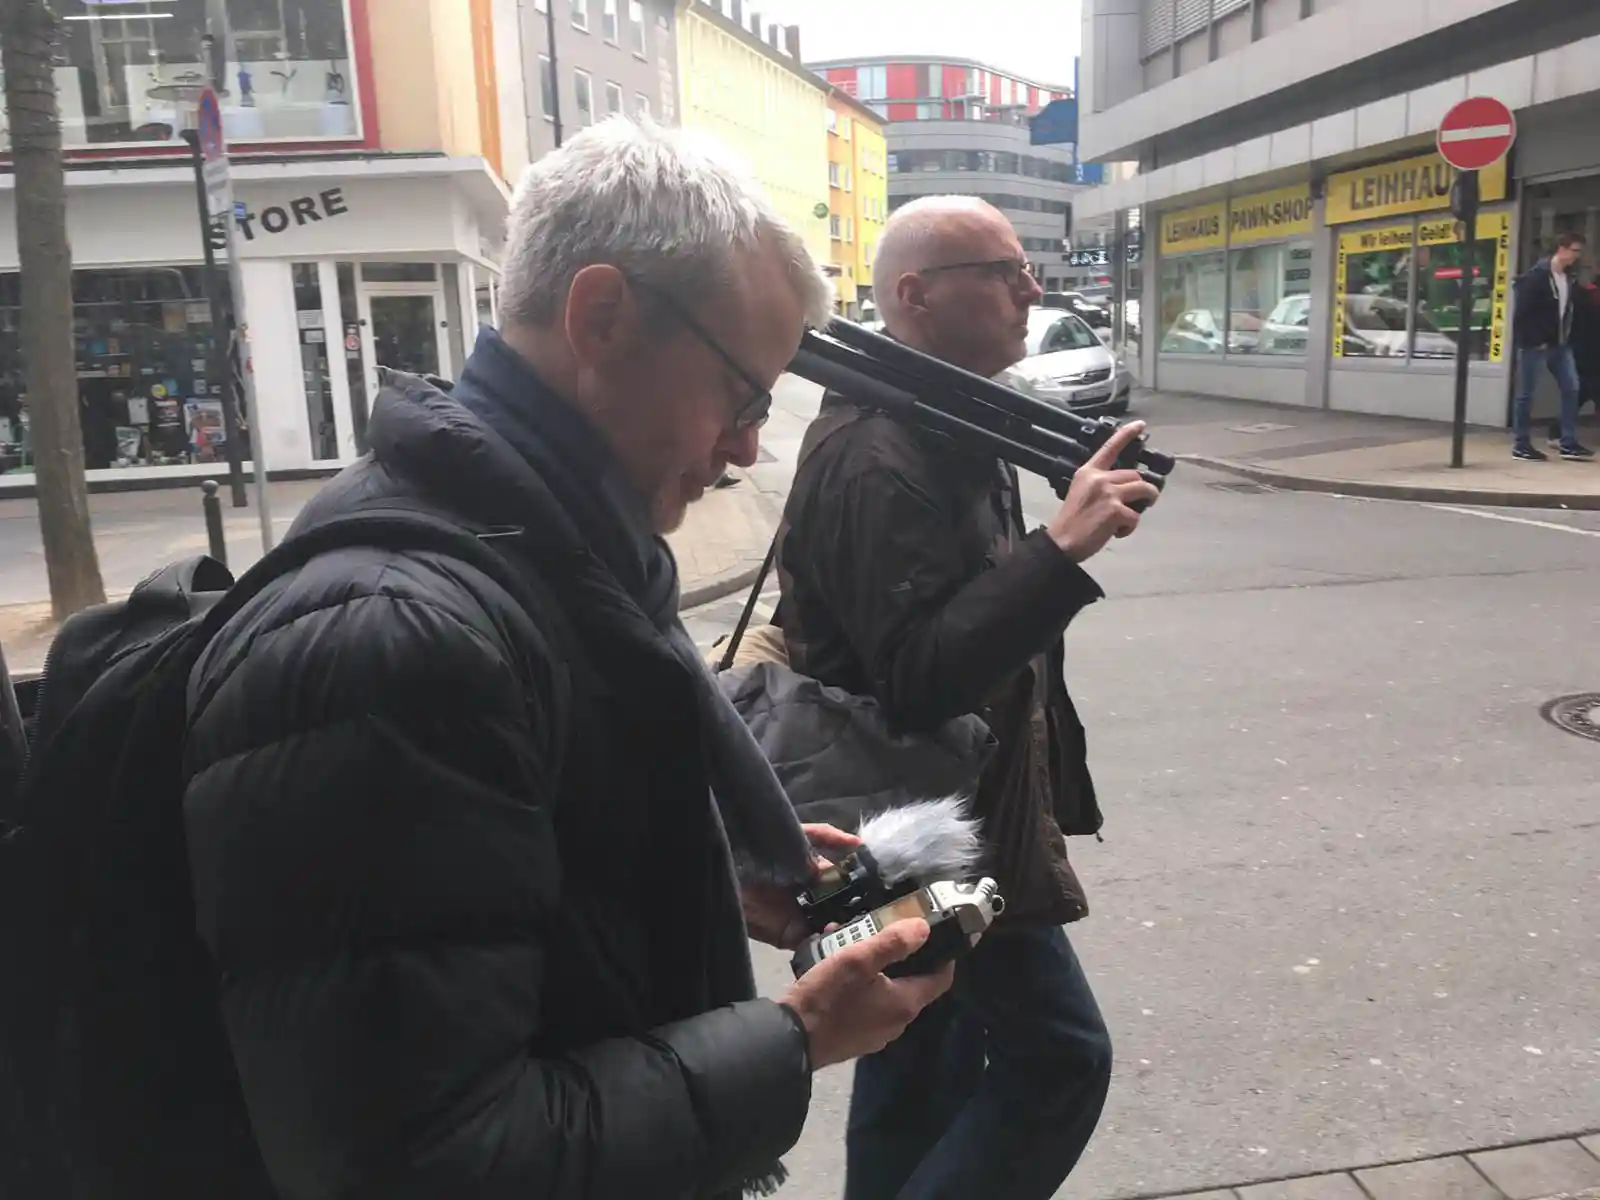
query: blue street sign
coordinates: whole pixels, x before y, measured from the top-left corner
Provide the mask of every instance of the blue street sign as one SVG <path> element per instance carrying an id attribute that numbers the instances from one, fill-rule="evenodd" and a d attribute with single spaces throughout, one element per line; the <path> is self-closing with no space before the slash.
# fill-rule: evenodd
<path id="1" fill-rule="evenodd" d="M 1077 98 L 1055 100 L 1040 110 L 1030 121 L 1030 143 L 1036 145 L 1063 144 L 1076 144 L 1078 136 L 1078 111 Z"/>
<path id="2" fill-rule="evenodd" d="M 247 208 L 245 203 L 241 201 L 236 201 L 234 205 L 234 215 L 237 220 L 244 220 L 247 215 Z"/>

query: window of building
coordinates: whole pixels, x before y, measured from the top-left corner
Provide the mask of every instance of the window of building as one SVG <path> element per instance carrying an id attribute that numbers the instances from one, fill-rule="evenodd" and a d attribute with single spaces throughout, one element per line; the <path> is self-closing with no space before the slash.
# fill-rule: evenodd
<path id="1" fill-rule="evenodd" d="M 639 115 L 648 116 L 651 114 L 651 105 L 647 96 L 641 92 L 636 95 L 636 111 Z"/>
<path id="2" fill-rule="evenodd" d="M 840 186 L 840 167 L 838 163 L 834 162 L 828 162 L 828 182 L 830 187 L 836 188 Z"/>
<path id="3" fill-rule="evenodd" d="M 831 107 L 827 109 L 826 121 L 828 132 L 837 134 L 838 130 L 838 114 Z"/>
<path id="4" fill-rule="evenodd" d="M 618 84 L 608 81 L 605 86 L 607 116 L 621 115 L 624 110 L 624 95 L 622 87 Z"/>
<path id="5" fill-rule="evenodd" d="M 877 66 L 858 68 L 858 98 L 864 101 L 888 99 L 887 86 L 887 68 L 884 64 Z"/>
<path id="6" fill-rule="evenodd" d="M 535 11 L 542 14 L 548 11 L 549 0 L 533 0 L 533 6 Z"/>
<path id="7" fill-rule="evenodd" d="M 924 64 L 919 70 L 920 81 L 921 85 L 920 96 L 934 98 L 943 96 L 943 68 L 941 64 Z"/>
<path id="8" fill-rule="evenodd" d="M 225 461 L 226 449 L 222 417 L 221 348 L 216 343 L 200 266 L 164 266 L 108 270 L 74 270 L 72 276 L 76 376 L 85 464 L 90 470 Z M 20 279 L 16 274 L 0 274 L 0 472 L 34 468 L 31 421 L 23 384 L 26 350 L 20 339 Z"/>
<path id="9" fill-rule="evenodd" d="M 592 78 L 588 73 L 580 70 L 574 72 L 578 126 L 588 126 L 594 123 L 594 107 L 592 91 Z"/>
<path id="10" fill-rule="evenodd" d="M 917 104 L 917 120 L 936 120 L 942 116 L 942 104 L 925 102 Z"/>
<path id="11" fill-rule="evenodd" d="M 538 57 L 540 84 L 541 110 L 546 119 L 553 121 L 553 116 L 555 105 L 554 82 L 550 58 L 541 53 Z"/>
<path id="12" fill-rule="evenodd" d="M 1351 229 L 1338 235 L 1332 353 L 1339 359 L 1378 358 L 1412 361 L 1453 361 L 1461 330 L 1459 290 L 1465 267 L 1465 252 L 1456 235 L 1456 222 L 1448 215 L 1430 214 L 1392 224 Z M 1473 245 L 1472 306 L 1467 332 L 1470 357 L 1476 361 L 1503 361 L 1505 354 L 1506 314 L 1509 285 L 1509 212 L 1482 213 Z"/>
<path id="13" fill-rule="evenodd" d="M 843 189 L 847 192 L 853 191 L 852 169 L 847 165 L 843 167 Z"/>
<path id="14" fill-rule="evenodd" d="M 866 106 L 878 116 L 886 120 L 888 117 L 888 106 L 883 103 L 871 103 Z"/>
<path id="15" fill-rule="evenodd" d="M 1314 304 L 1310 295 L 1312 243 L 1308 240 L 1239 247 L 1230 251 L 1227 350 L 1229 354 L 1305 355 L 1310 322 L 1319 305 Z"/>
<path id="16" fill-rule="evenodd" d="M 585 31 L 589 30 L 588 0 L 569 0 L 571 22 L 574 28 Z"/>
<path id="17" fill-rule="evenodd" d="M 835 240 L 841 239 L 842 235 L 842 224 L 841 217 L 837 214 L 830 214 L 829 219 L 829 227 L 830 237 Z"/>
<path id="18" fill-rule="evenodd" d="M 846 215 L 843 219 L 843 240 L 849 242 L 854 240 L 854 224 L 853 217 Z"/>
<path id="19" fill-rule="evenodd" d="M 840 117 L 839 126 L 839 135 L 843 141 L 850 141 L 852 137 L 852 121 L 848 116 Z"/>
<path id="20" fill-rule="evenodd" d="M 1164 259 L 1161 264 L 1160 289 L 1161 353 L 1222 355 L 1225 346 L 1227 273 L 1224 253 L 1219 251 Z"/>
<path id="21" fill-rule="evenodd" d="M 119 5 L 63 0 L 51 7 L 64 19 L 54 61 L 63 143 L 68 148 L 138 144 L 180 145 L 188 106 L 173 85 L 213 79 L 217 82 L 226 134 L 232 143 L 347 140 L 361 136 L 360 109 L 355 93 L 349 0 L 296 0 L 293 18 L 286 21 L 279 5 L 250 0 Z M 9 153 L 9 136 L 0 121 L 0 153 Z"/>
<path id="22" fill-rule="evenodd" d="M 608 43 L 614 45 L 618 44 L 619 32 L 618 0 L 603 0 L 602 32 L 604 40 Z"/>
<path id="23" fill-rule="evenodd" d="M 646 28 L 643 8 L 641 0 L 629 0 L 630 47 L 633 53 L 642 58 L 647 56 Z"/>

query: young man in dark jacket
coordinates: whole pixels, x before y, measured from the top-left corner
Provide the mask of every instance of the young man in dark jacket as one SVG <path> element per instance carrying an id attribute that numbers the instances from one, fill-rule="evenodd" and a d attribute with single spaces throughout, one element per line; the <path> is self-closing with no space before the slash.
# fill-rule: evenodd
<path id="1" fill-rule="evenodd" d="M 779 557 L 782 625 L 791 665 L 802 674 L 878 700 L 901 731 L 928 733 L 960 714 L 980 714 L 999 741 L 973 800 L 1007 914 L 959 967 L 951 995 L 922 1015 L 899 1042 L 857 1064 L 848 1135 L 847 1200 L 913 1200 L 980 1196 L 987 1200 L 1047 1200 L 1072 1169 L 1097 1124 L 1109 1083 L 1112 1047 L 1094 997 L 1061 925 L 1087 915 L 1085 895 L 1068 861 L 1063 834 L 1095 834 L 1101 820 L 1086 758 L 1085 735 L 1063 681 L 1063 632 L 1075 614 L 1102 594 L 1081 563 L 1139 523 L 1133 505 L 1158 495 L 1136 472 L 1107 469 L 1142 425 L 1130 425 L 1078 477 L 1049 528 L 1025 532 L 1015 470 L 1000 462 L 829 393 L 807 436 L 786 511 Z M 974 198 L 916 200 L 895 213 L 884 232 L 875 266 L 875 291 L 890 337 L 991 378 L 1023 357 L 1029 307 L 1041 298 L 1016 235 L 999 211 Z"/>
<path id="2" fill-rule="evenodd" d="M 586 131 L 534 166 L 518 191 L 509 226 L 501 334 L 485 329 L 453 390 L 397 375 L 379 397 L 368 432 L 372 451 L 309 504 L 293 534 L 356 510 L 412 508 L 472 529 L 521 569 L 534 594 L 527 603 L 467 561 L 442 553 L 350 548 L 327 553 L 262 593 L 209 646 L 192 679 L 186 817 L 199 927 L 216 961 L 244 1107 L 272 1183 L 283 1200 L 720 1197 L 771 1186 L 806 1117 L 813 1070 L 881 1047 L 948 984 L 948 974 L 890 981 L 880 971 L 926 938 L 926 924 L 906 921 L 813 970 L 778 1003 L 755 998 L 746 932 L 788 947 L 803 929 L 790 887 L 815 870 L 807 838 L 744 726 L 719 699 L 677 617 L 677 569 L 662 537 L 729 463 L 751 464 L 773 384 L 795 351 L 805 320 L 826 317 L 830 289 L 798 237 L 744 181 L 673 134 L 616 120 Z M 811 828 L 817 846 L 837 852 L 850 838 Z"/>
<path id="3" fill-rule="evenodd" d="M 1572 460 L 1591 460 L 1595 454 L 1577 441 L 1577 416 L 1581 387 L 1574 357 L 1572 341 L 1577 284 L 1570 274 L 1584 248 L 1583 236 L 1569 232 L 1558 235 L 1554 251 L 1519 278 L 1514 285 L 1513 335 L 1518 359 L 1513 414 L 1513 458 L 1529 461 L 1545 461 L 1547 456 L 1531 444 L 1531 399 L 1541 370 L 1547 366 L 1560 388 L 1560 457 Z"/>

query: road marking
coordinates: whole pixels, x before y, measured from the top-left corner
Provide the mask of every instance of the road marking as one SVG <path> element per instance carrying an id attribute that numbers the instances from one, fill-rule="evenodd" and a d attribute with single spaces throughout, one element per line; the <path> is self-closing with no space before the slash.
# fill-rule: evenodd
<path id="1" fill-rule="evenodd" d="M 1553 522 L 1449 505 L 1428 503 L 1421 505 L 1430 509 L 1486 519 L 1518 524 L 1589 537 L 1600 537 L 1600 530 L 1586 529 Z"/>

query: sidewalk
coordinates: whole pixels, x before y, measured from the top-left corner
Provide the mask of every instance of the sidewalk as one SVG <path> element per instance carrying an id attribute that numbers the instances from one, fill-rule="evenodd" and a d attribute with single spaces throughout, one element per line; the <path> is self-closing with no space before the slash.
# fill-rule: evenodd
<path id="1" fill-rule="evenodd" d="M 691 509 L 683 527 L 668 539 L 680 564 L 683 609 L 710 602 L 750 586 L 764 558 L 779 513 L 771 495 L 757 488 L 753 480 L 736 470 L 742 481 L 737 487 L 713 490 Z M 156 492 L 110 493 L 91 496 L 91 512 L 108 597 L 121 598 L 156 566 L 208 551 L 198 488 Z M 11 670 L 18 673 L 40 670 L 54 632 L 35 504 L 30 500 L 0 501 L 0 642 Z M 224 488 L 224 520 L 230 567 L 237 577 L 261 556 L 260 521 L 253 506 L 244 510 L 229 508 Z M 276 536 L 281 539 L 305 502 L 321 487 L 320 481 L 272 484 L 268 505 Z"/>
<path id="2" fill-rule="evenodd" d="M 1451 440 L 1449 424 L 1282 406 L 1174 392 L 1143 392 L 1134 396 L 1133 415 L 1151 422 L 1150 444 L 1193 463 L 1282 488 L 1391 499 L 1482 505 L 1600 510 L 1600 462 L 1521 462 L 1510 458 L 1510 436 L 1504 431 L 1469 428 L 1465 441 L 1465 467 L 1450 468 Z M 1600 429 L 1587 424 L 1580 434 L 1591 444 L 1600 443 Z M 1543 448 L 1543 425 L 1540 421 L 1536 444 Z"/>
<path id="3" fill-rule="evenodd" d="M 1600 1135 L 1587 1135 L 1417 1160 L 1177 1196 L 1143 1197 L 1138 1200 L 1600 1200 Z"/>

